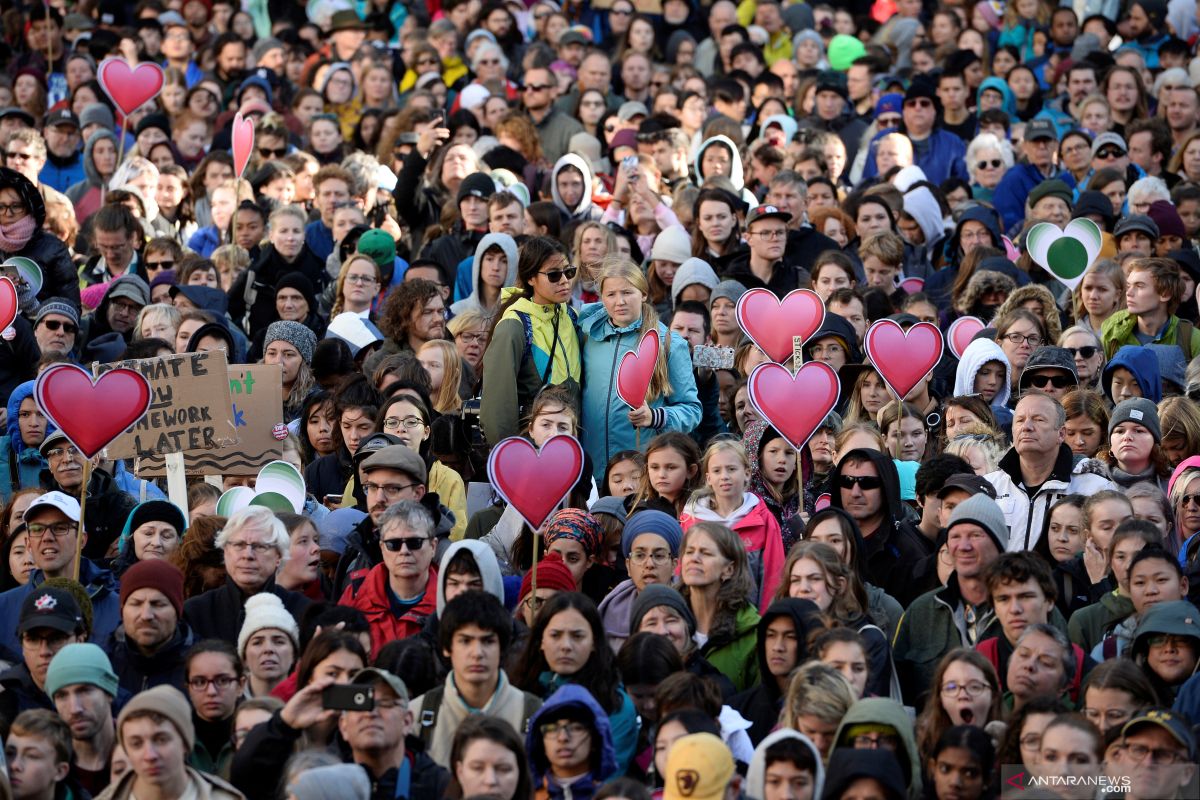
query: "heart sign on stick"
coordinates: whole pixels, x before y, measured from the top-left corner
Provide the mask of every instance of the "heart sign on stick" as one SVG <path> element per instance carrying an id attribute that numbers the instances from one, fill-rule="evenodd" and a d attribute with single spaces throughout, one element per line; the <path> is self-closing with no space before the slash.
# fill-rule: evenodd
<path id="1" fill-rule="evenodd" d="M 264 506 L 273 510 L 301 514 L 307 497 L 305 483 L 298 469 L 290 463 L 272 460 L 259 471 L 254 489 L 243 486 L 232 487 L 221 495 L 217 503 L 217 515 L 228 517 L 250 505 Z"/>
<path id="2" fill-rule="evenodd" d="M 870 326 L 864 340 L 865 349 L 871 362 L 897 397 L 903 399 L 931 372 L 941 358 L 943 350 L 943 339 L 941 331 L 932 323 L 920 322 L 913 325 L 906 331 L 895 321 L 890 319 L 881 319 Z"/>
<path id="3" fill-rule="evenodd" d="M 946 336 L 946 343 L 953 355 L 957 358 L 962 359 L 962 353 L 978 333 L 985 328 L 985 323 L 977 317 L 971 316 L 958 317 L 949 327 Z"/>
<path id="4" fill-rule="evenodd" d="M 751 372 L 747 385 L 749 400 L 762 416 L 797 450 L 801 449 L 827 416 L 837 405 L 840 395 L 840 383 L 837 373 L 824 362 L 813 361 L 801 365 L 794 375 L 782 365 L 774 363 L 761 363 Z"/>
<path id="5" fill-rule="evenodd" d="M 240 112 L 235 115 L 231 131 L 232 149 L 235 171 L 237 178 L 241 179 L 253 152 L 255 137 L 254 122 L 253 118 L 245 118 Z"/>
<path id="6" fill-rule="evenodd" d="M 19 309 L 18 293 L 15 284 L 8 277 L 0 277 L 0 331 L 8 329 L 16 319 Z"/>
<path id="7" fill-rule="evenodd" d="M 1026 247 L 1033 261 L 1045 269 L 1072 291 L 1081 282 L 1086 271 L 1098 258 L 1103 242 L 1100 228 L 1091 219 L 1079 218 L 1072 221 L 1062 230 L 1050 223 L 1040 223 L 1030 228 L 1026 237 Z"/>
<path id="8" fill-rule="evenodd" d="M 640 408 L 644 404 L 660 353 L 661 341 L 657 330 L 650 330 L 642 338 L 636 350 L 626 352 L 621 358 L 618 369 L 616 390 L 618 397 L 632 409 Z"/>
<path id="9" fill-rule="evenodd" d="M 164 73 L 162 67 L 152 62 L 141 62 L 134 68 L 123 58 L 111 57 L 103 60 L 97 70 L 97 79 L 103 89 L 125 116 L 132 114 L 140 107 L 154 98 L 159 94 L 164 84 Z"/>
<path id="10" fill-rule="evenodd" d="M 521 437 L 509 437 L 498 443 L 491 451 L 488 461 L 488 475 L 490 481 L 502 498 L 512 506 L 532 529 L 539 530 L 546 520 L 565 499 L 583 474 L 584 454 L 582 446 L 576 438 L 568 435 L 557 435 L 546 441 L 539 452 L 530 441 Z"/>
<path id="11" fill-rule="evenodd" d="M 46 416 L 89 459 L 139 421 L 148 410 L 151 402 L 151 389 L 148 381 L 140 372 L 126 368 L 114 369 L 94 380 L 86 370 L 76 365 L 63 364 L 48 368 L 38 377 L 34 391 L 35 401 Z"/>
<path id="12" fill-rule="evenodd" d="M 780 301 L 773 292 L 763 288 L 754 288 L 745 292 L 738 301 L 736 308 L 737 321 L 744 332 L 772 361 L 779 363 L 786 361 L 793 353 L 793 338 L 799 336 L 805 341 L 821 328 L 825 315 L 825 306 L 819 295 L 808 289 L 792 290 Z"/>

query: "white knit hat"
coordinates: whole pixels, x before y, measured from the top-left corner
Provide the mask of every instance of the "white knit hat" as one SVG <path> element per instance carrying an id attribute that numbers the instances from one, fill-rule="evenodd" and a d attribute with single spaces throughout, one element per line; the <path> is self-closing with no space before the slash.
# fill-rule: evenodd
<path id="1" fill-rule="evenodd" d="M 662 260 L 677 264 L 681 264 L 692 256 L 690 235 L 682 226 L 672 225 L 663 229 L 656 238 L 651 248 L 650 260 Z"/>
<path id="2" fill-rule="evenodd" d="M 249 598 L 245 604 L 245 620 L 239 633 L 237 645 L 239 658 L 244 659 L 247 642 L 256 632 L 266 629 L 278 629 L 290 636 L 297 659 L 299 655 L 299 631 L 297 623 L 277 596 L 269 592 L 262 592 Z"/>

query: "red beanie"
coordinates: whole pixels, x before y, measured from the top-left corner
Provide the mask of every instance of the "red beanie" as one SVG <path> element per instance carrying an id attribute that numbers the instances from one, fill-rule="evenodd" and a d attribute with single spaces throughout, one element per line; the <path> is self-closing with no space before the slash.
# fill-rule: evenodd
<path id="1" fill-rule="evenodd" d="M 558 553 L 550 552 L 536 565 L 538 587 L 567 592 L 577 591 L 577 587 L 573 576 Z M 533 569 L 523 576 L 518 603 L 531 593 L 532 588 Z"/>
<path id="2" fill-rule="evenodd" d="M 120 606 L 123 607 L 130 594 L 142 588 L 152 588 L 161 592 L 171 604 L 175 610 L 178 618 L 182 619 L 183 607 L 183 575 L 173 564 L 161 559 L 149 559 L 137 562 L 124 573 L 120 580 L 121 587 L 119 597 Z"/>

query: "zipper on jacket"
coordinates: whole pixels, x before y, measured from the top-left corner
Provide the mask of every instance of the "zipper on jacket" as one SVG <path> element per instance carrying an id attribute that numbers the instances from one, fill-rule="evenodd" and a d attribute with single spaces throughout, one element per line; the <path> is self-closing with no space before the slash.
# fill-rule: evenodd
<path id="1" fill-rule="evenodd" d="M 623 333 L 618 331 L 616 344 L 614 348 L 614 353 L 612 362 L 610 366 L 610 374 L 608 384 L 608 395 L 606 399 L 606 406 L 604 415 L 605 419 L 605 458 L 607 459 L 611 445 L 610 440 L 610 411 L 612 399 L 615 374 L 619 355 L 620 355 L 620 343 Z"/>

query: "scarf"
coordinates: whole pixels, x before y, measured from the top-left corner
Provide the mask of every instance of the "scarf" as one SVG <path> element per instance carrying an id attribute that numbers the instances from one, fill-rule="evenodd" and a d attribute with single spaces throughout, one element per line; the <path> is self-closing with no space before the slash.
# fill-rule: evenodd
<path id="1" fill-rule="evenodd" d="M 37 224 L 32 216 L 28 215 L 17 221 L 6 225 L 0 223 L 0 249 L 7 253 L 19 252 L 27 245 L 37 228 Z"/>

